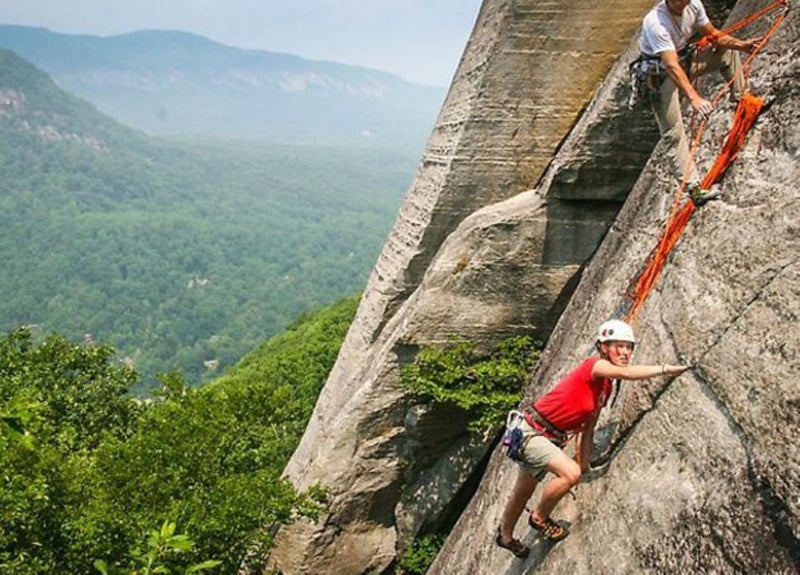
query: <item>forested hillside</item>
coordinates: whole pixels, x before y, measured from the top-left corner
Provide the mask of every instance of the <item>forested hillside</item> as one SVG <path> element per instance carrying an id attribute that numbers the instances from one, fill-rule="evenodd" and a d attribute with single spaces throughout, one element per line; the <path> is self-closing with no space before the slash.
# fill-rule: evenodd
<path id="1" fill-rule="evenodd" d="M 165 377 L 154 401 L 140 401 L 125 395 L 136 374 L 113 359 L 113 349 L 102 344 L 86 345 L 53 335 L 37 345 L 24 328 L 0 338 L 0 537 L 0 572 L 6 575 L 87 575 L 104 566 L 114 574 L 195 572 L 183 568 L 212 560 L 220 562 L 213 573 L 234 573 L 249 552 L 257 557 L 271 545 L 272 532 L 263 526 L 302 515 L 314 515 L 325 495 L 315 488 L 309 494 L 297 494 L 279 477 L 301 434 L 354 314 L 359 298 L 352 296 L 298 320 L 285 331 L 252 351 L 230 374 L 200 389 L 186 388 L 178 377 Z"/>
<path id="2" fill-rule="evenodd" d="M 395 145 L 399 142 L 419 149 L 427 138 L 445 94 L 444 88 L 418 85 L 381 71 L 332 62 L 306 60 L 294 55 L 243 49 L 222 45 L 200 36 L 176 31 L 142 31 L 111 37 L 62 34 L 40 28 L 0 25 L 0 47 L 9 48 L 50 74 L 65 89 L 88 100 L 119 121 L 152 134 L 198 134 L 284 143 L 347 144 L 370 142 Z"/>
<path id="3" fill-rule="evenodd" d="M 87 103 L 60 91 L 46 75 L 8 51 L 0 51 L 0 253 L 5 265 L 0 280 L 0 326 L 5 331 L 20 325 L 36 326 L 36 333 L 58 332 L 72 338 L 87 337 L 110 343 L 144 375 L 138 387 L 150 387 L 155 373 L 179 367 L 191 385 L 210 378 L 302 313 L 362 288 L 413 173 L 416 150 L 393 148 L 295 147 L 246 144 L 209 144 L 156 140 L 112 122 Z"/>

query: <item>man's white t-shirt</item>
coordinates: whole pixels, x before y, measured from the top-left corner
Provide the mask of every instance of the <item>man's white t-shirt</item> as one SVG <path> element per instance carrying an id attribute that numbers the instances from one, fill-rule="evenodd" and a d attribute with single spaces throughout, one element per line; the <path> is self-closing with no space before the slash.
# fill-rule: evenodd
<path id="1" fill-rule="evenodd" d="M 669 50 L 680 51 L 686 46 L 688 40 L 698 28 L 710 22 L 701 0 L 691 0 L 684 10 L 681 17 L 676 16 L 670 12 L 665 0 L 661 0 L 644 18 L 639 43 L 640 50 L 643 54 L 654 56 Z"/>

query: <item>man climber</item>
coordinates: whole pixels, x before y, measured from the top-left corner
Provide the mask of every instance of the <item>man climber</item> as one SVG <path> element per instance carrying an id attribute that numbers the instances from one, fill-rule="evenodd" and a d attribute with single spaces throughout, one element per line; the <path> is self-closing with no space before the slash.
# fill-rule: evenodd
<path id="1" fill-rule="evenodd" d="M 639 43 L 641 55 L 633 64 L 638 80 L 646 82 L 648 75 L 656 80 L 649 84 L 651 105 L 655 114 L 661 136 L 671 142 L 669 157 L 680 182 L 684 170 L 688 170 L 687 180 L 690 196 L 697 206 L 718 196 L 720 191 L 701 189 L 699 177 L 690 153 L 681 113 L 677 89 L 686 96 L 695 112 L 705 119 L 713 109 L 713 104 L 697 92 L 689 79 L 714 70 L 720 71 L 725 80 L 732 83 L 730 96 L 737 100 L 746 89 L 745 80 L 741 72 L 741 62 L 738 52 L 752 53 L 759 45 L 760 39 L 740 40 L 718 30 L 710 21 L 701 0 L 662 0 L 644 17 Z M 697 32 L 712 39 L 713 48 L 704 50 L 696 61 L 692 61 L 693 52 L 687 41 Z"/>
<path id="2" fill-rule="evenodd" d="M 562 497 L 581 481 L 581 473 L 589 470 L 593 446 L 593 433 L 601 409 L 607 400 L 612 388 L 611 379 L 640 380 L 662 375 L 678 376 L 689 368 L 684 365 L 629 365 L 636 343 L 631 325 L 619 320 L 609 320 L 601 325 L 598 331 L 595 346 L 598 353 L 585 360 L 550 391 L 526 409 L 520 427 L 522 434 L 518 474 L 512 491 L 506 503 L 496 534 L 495 543 L 521 558 L 528 557 L 529 549 L 512 535 L 519 517 L 541 478 L 548 472 L 555 475 L 544 488 L 540 500 L 528 517 L 529 525 L 547 539 L 554 542 L 564 539 L 569 534 L 568 529 L 551 519 L 550 514 Z M 562 450 L 572 434 L 578 434 L 573 461 Z"/>

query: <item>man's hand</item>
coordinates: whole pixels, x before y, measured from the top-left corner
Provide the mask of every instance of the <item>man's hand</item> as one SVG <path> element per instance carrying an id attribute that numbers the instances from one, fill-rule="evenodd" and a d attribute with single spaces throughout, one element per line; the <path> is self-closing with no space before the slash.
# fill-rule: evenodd
<path id="1" fill-rule="evenodd" d="M 702 119 L 707 119 L 713 110 L 714 109 L 713 104 L 709 101 L 701 97 L 699 97 L 691 102 L 692 106 L 695 111 L 700 117 Z"/>
<path id="2" fill-rule="evenodd" d="M 748 53 L 752 53 L 761 47 L 763 41 L 763 37 L 759 37 L 748 40 L 740 40 L 741 44 L 739 48 L 740 51 Z"/>

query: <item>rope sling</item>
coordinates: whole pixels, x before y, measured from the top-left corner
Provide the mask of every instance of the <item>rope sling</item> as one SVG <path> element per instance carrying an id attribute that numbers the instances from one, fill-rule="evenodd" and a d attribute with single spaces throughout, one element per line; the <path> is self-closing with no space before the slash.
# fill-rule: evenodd
<path id="1" fill-rule="evenodd" d="M 656 245 L 647 257 L 642 268 L 629 283 L 623 300 L 615 316 L 633 325 L 637 322 L 640 312 L 648 297 L 652 293 L 672 251 L 697 208 L 694 202 L 685 198 L 690 168 L 698 151 L 707 119 L 703 119 L 694 131 L 695 116 L 693 112 L 690 124 L 694 133 L 691 144 L 689 156 L 678 191 L 675 196 L 667 221 Z M 720 180 L 739 153 L 749 132 L 765 107 L 764 100 L 746 91 L 739 101 L 728 135 L 716 160 L 699 185 L 704 189 L 708 189 Z M 745 27 L 783 6 L 783 11 L 778 14 L 758 45 L 742 65 L 741 71 L 746 85 L 753 59 L 763 48 L 788 14 L 789 9 L 787 0 L 776 0 L 769 5 L 719 32 L 716 36 L 706 36 L 693 43 L 698 51 L 715 46 L 718 37 Z M 715 105 L 736 80 L 734 76 L 710 100 Z M 609 404 L 613 407 L 619 397 L 620 381 L 615 381 L 614 390 Z"/>

